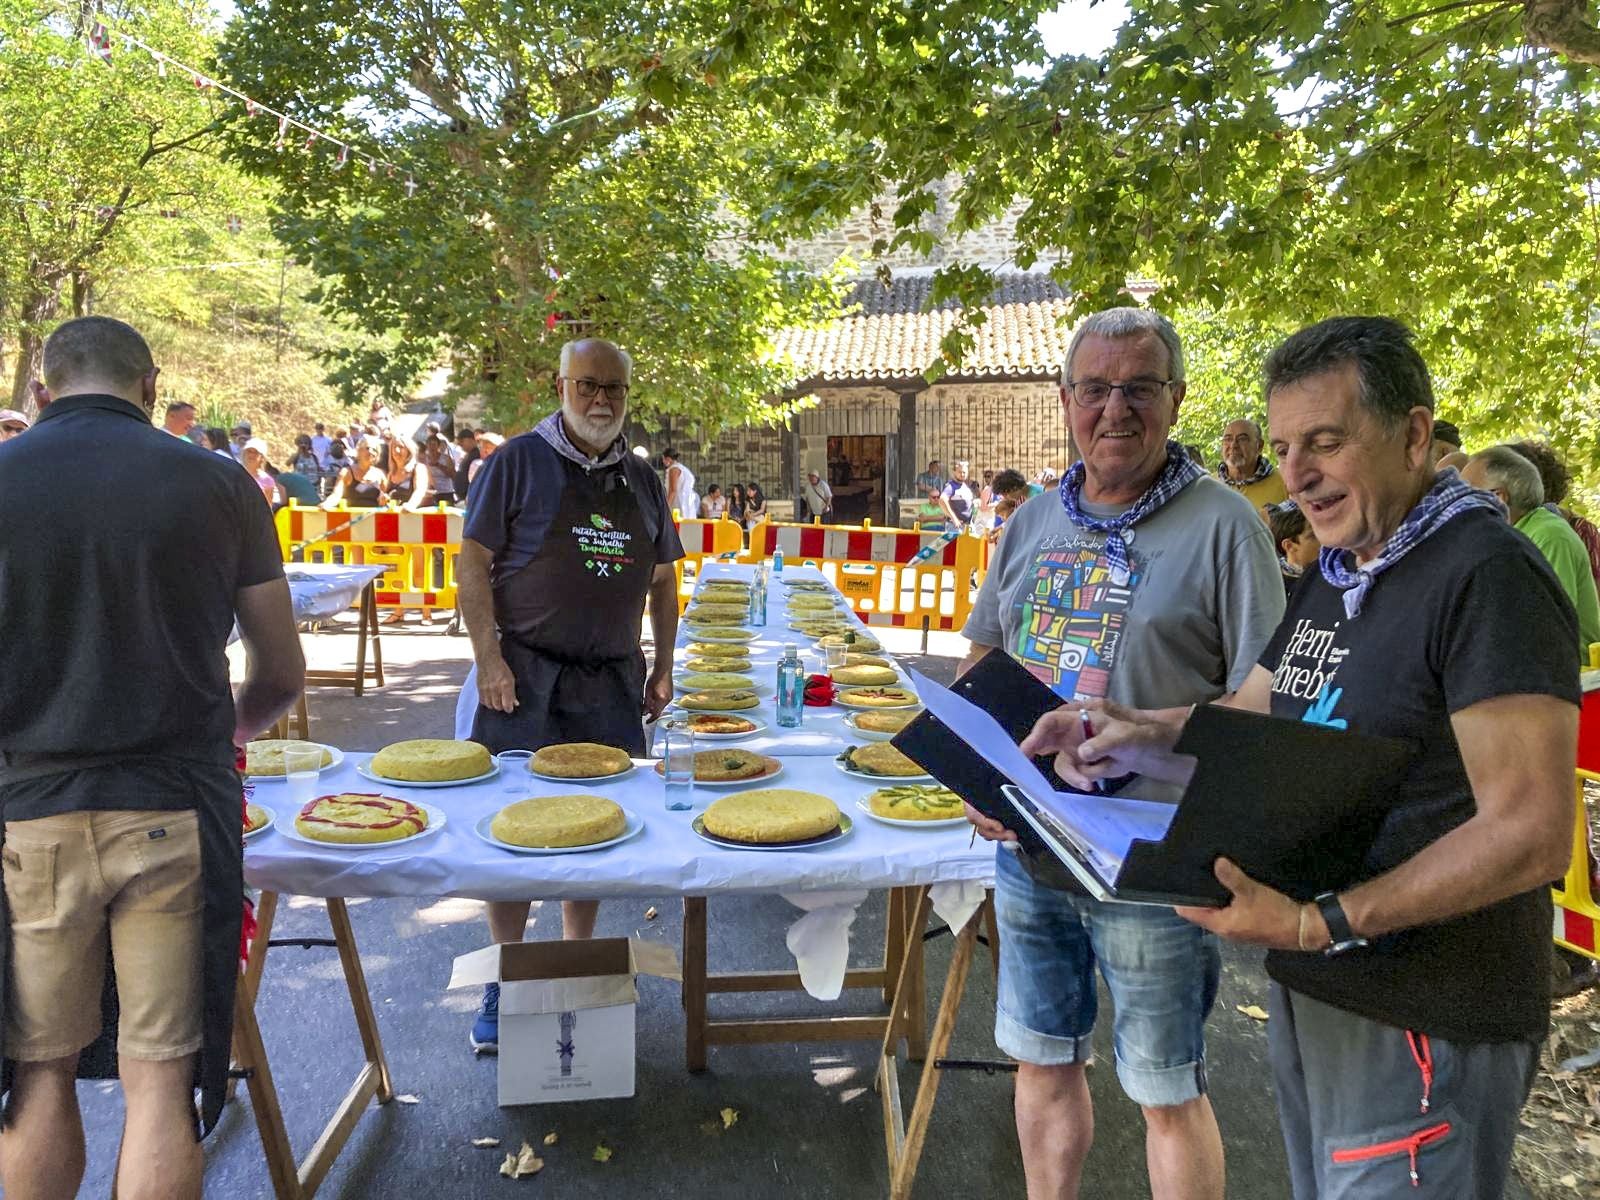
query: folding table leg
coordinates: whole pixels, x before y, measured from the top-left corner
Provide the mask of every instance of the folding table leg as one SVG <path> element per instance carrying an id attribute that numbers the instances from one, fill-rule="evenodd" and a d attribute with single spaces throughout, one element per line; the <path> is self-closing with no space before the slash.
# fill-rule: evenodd
<path id="1" fill-rule="evenodd" d="M 259 896 L 256 905 L 257 933 L 251 943 L 244 967 L 241 973 L 238 986 L 242 996 L 253 1012 L 276 911 L 278 893 L 263 891 Z M 226 1090 L 227 1099 L 232 1100 L 236 1094 L 238 1078 L 230 1075 Z M 237 1032 L 233 1040 L 232 1057 L 236 1067 L 242 1062 Z"/>
<path id="2" fill-rule="evenodd" d="M 942 1074 L 941 1065 L 952 1038 L 977 938 L 980 916 L 976 912 L 957 936 L 920 1081 L 909 1122 L 904 1118 L 895 1049 L 908 1021 L 905 998 L 898 990 L 893 1019 L 884 1044 L 877 1077 L 885 1127 L 885 1145 L 890 1178 L 890 1200 L 905 1200 L 910 1196 Z M 919 943 L 927 905 L 919 903 L 907 939 L 908 951 L 912 942 Z M 914 973 L 909 957 L 899 976 L 900 990 L 912 985 Z M 986 897 L 985 906 L 992 906 L 992 900 Z M 926 902 L 926 888 L 920 898 Z"/>
<path id="3" fill-rule="evenodd" d="M 372 1099 L 386 1104 L 393 1096 L 391 1080 L 344 899 L 328 898 L 326 904 L 366 1062 L 304 1161 L 296 1166 L 255 1013 L 255 1004 L 277 897 L 275 893 L 263 893 L 259 932 L 237 987 L 234 1044 L 236 1061 L 244 1073 L 276 1200 L 311 1200 Z M 327 944 L 311 938 L 309 944 Z"/>
<path id="4" fill-rule="evenodd" d="M 691 1073 L 707 1069 L 707 934 L 706 897 L 684 896 L 683 901 L 683 976 L 682 991 L 686 1025 L 686 1066 Z"/>

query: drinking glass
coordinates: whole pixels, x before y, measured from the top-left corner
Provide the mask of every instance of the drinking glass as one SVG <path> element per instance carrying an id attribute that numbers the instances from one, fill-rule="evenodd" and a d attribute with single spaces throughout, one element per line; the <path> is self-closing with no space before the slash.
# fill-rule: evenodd
<path id="1" fill-rule="evenodd" d="M 303 748 L 289 748 L 284 751 L 284 764 L 288 798 L 297 810 L 317 798 L 317 783 L 322 764 L 323 749 L 319 746 Z"/>
<path id="2" fill-rule="evenodd" d="M 526 749 L 512 749 L 499 752 L 494 757 L 502 778 L 501 791 L 506 794 L 525 793 L 529 787 L 529 771 L 534 752 Z"/>
<path id="3" fill-rule="evenodd" d="M 694 806 L 694 762 L 695 746 L 694 733 L 687 720 L 669 719 L 660 722 L 656 736 L 661 756 L 665 806 L 668 811 L 688 811 Z"/>
<path id="4" fill-rule="evenodd" d="M 824 648 L 826 659 L 827 673 L 831 674 L 834 668 L 845 666 L 848 648 L 845 644 L 826 644 Z"/>

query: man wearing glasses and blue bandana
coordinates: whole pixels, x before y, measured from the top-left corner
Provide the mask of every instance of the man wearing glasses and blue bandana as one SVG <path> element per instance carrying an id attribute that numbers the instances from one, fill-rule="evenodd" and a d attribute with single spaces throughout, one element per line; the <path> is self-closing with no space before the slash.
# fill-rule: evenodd
<path id="1" fill-rule="evenodd" d="M 1285 595 L 1269 533 L 1247 500 L 1195 465 L 1170 433 L 1185 393 L 1183 354 L 1176 332 L 1164 316 L 1144 308 L 1116 308 L 1092 315 L 1074 333 L 1060 391 L 1072 438 L 1082 458 L 1067 471 L 1057 494 L 1022 506 L 1012 518 L 964 631 L 972 646 L 965 667 L 997 648 L 1012 655 L 1071 705 L 1141 696 L 1154 708 L 1207 702 L 1240 687 L 1282 615 Z M 1219 1200 L 1223 1195 L 1223 1148 L 1206 1091 L 1203 1026 L 1216 994 L 1220 963 L 1215 937 L 1162 908 L 1094 902 L 1049 856 L 969 807 L 968 816 L 983 836 L 998 841 L 996 903 L 1002 933 L 995 1041 L 1019 1063 L 1015 1105 L 1029 1197 L 1074 1198 L 1093 1135 L 1093 1110 L 1086 1074 L 1096 1010 L 1097 965 L 1113 1001 L 1117 1075 L 1123 1091 L 1144 1110 L 1151 1193 L 1158 1200 Z M 1175 801 L 1182 790 L 1138 779 L 1123 795 Z"/>
<path id="2" fill-rule="evenodd" d="M 661 482 L 646 460 L 631 453 L 621 435 L 631 382 L 631 357 L 607 340 L 585 338 L 562 347 L 556 386 L 562 407 L 528 433 L 511 439 L 486 460 L 475 479 L 457 571 L 461 609 L 472 641 L 478 701 L 471 737 L 494 752 L 576 742 L 598 742 L 640 757 L 646 752 L 641 716 L 658 716 L 672 696 L 671 661 L 677 626 L 675 561 L 684 555 Z M 529 902 L 492 902 L 487 907 L 492 938 L 501 943 L 522 940 Z M 498 985 L 489 985 L 470 1040 L 479 1053 L 497 1049 Z M 563 904 L 563 930 L 567 938 L 592 937 L 598 902 L 570 901 Z M 656 658 L 648 676 L 639 631 L 648 599 Z"/>

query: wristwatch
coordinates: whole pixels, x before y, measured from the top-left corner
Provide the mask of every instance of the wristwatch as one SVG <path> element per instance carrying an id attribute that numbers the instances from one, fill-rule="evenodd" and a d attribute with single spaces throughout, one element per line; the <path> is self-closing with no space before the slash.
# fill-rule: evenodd
<path id="1" fill-rule="evenodd" d="M 1355 935 L 1336 893 L 1330 891 L 1316 896 L 1315 902 L 1329 931 L 1330 942 L 1323 952 L 1326 956 L 1333 957 L 1355 949 L 1368 947 L 1368 939 Z"/>

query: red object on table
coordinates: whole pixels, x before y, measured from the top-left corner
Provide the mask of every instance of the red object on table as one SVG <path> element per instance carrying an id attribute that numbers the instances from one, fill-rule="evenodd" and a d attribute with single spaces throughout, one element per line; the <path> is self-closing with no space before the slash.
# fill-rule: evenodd
<path id="1" fill-rule="evenodd" d="M 830 675 L 823 674 L 813 674 L 808 676 L 804 688 L 804 704 L 808 706 L 821 707 L 832 705 L 836 690 Z"/>

